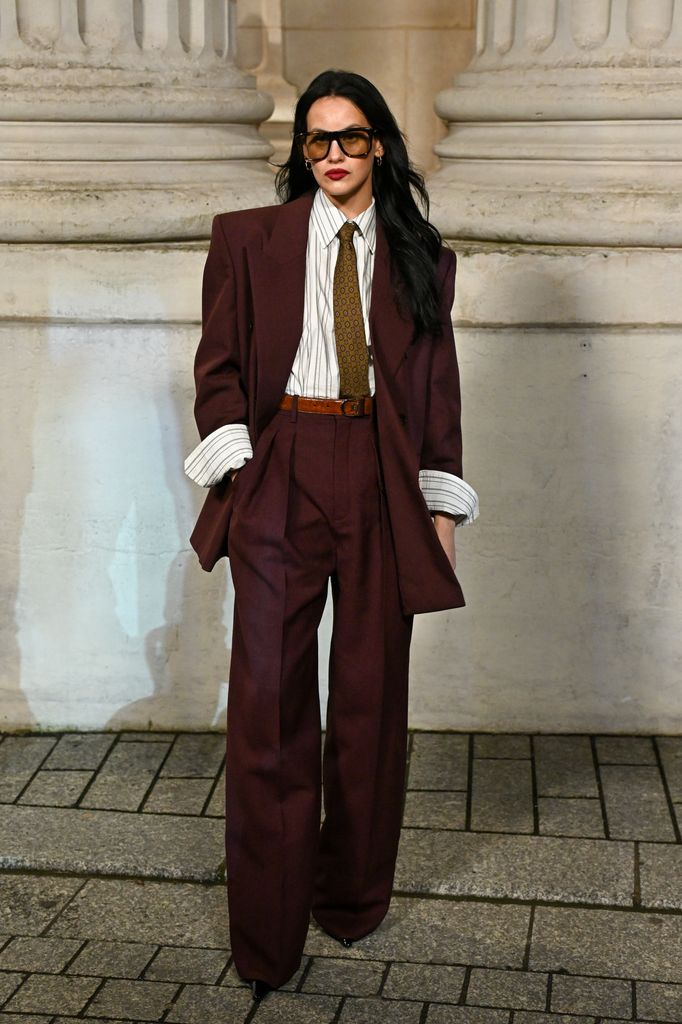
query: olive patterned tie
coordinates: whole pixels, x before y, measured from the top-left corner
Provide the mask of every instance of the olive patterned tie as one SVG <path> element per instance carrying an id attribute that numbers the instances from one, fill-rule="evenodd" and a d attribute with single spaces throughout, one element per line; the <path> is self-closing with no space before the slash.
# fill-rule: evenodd
<path id="1" fill-rule="evenodd" d="M 370 394 L 368 370 L 368 354 L 358 280 L 355 249 L 353 243 L 353 234 L 358 226 L 348 220 L 338 232 L 339 248 L 334 274 L 333 289 L 334 329 L 340 377 L 339 397 L 359 397 Z"/>

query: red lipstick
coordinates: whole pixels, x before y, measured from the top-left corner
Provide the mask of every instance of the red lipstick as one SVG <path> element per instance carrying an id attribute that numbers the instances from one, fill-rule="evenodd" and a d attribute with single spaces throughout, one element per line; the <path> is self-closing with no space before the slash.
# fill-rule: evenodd
<path id="1" fill-rule="evenodd" d="M 334 169 L 326 172 L 325 176 L 330 178 L 334 180 L 339 180 L 347 176 L 349 172 L 341 169 Z"/>

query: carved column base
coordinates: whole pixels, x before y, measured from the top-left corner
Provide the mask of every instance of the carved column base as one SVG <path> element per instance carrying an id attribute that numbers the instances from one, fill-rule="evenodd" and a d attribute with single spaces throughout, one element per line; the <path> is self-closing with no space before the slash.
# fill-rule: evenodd
<path id="1" fill-rule="evenodd" d="M 435 151 L 444 158 L 442 167 L 429 181 L 434 216 L 445 237 L 553 244 L 669 246 L 682 246 L 682 135 L 678 121 L 652 120 L 609 121 L 567 120 L 547 121 L 464 122 L 452 126 L 451 134 Z"/>
<path id="2" fill-rule="evenodd" d="M 0 122 L 0 240 L 5 241 L 55 241 L 187 239 L 207 237 L 213 213 L 225 210 L 273 203 L 272 174 L 264 160 L 273 150 L 252 125 L 182 123 L 178 124 L 35 122 Z"/>
<path id="3" fill-rule="evenodd" d="M 190 5 L 174 0 L 119 0 L 114 5 L 95 0 L 60 0 L 60 4 L 40 5 L 24 0 L 0 0 L 0 241 L 144 241 L 207 238 L 215 212 L 273 202 L 272 173 L 266 162 L 273 148 L 256 127 L 272 113 L 273 99 L 257 90 L 255 78 L 240 71 L 234 63 L 234 3 L 223 0 L 198 0 Z"/>
<path id="4" fill-rule="evenodd" d="M 449 125 L 449 135 L 435 147 L 443 166 L 429 181 L 438 225 L 448 237 L 541 243 L 642 245 L 682 245 L 682 67 L 682 4 L 673 0 L 626 0 L 613 5 L 603 0 L 551 0 L 541 5 L 528 0 L 478 0 L 477 53 L 468 69 L 437 97 L 436 111 Z"/>

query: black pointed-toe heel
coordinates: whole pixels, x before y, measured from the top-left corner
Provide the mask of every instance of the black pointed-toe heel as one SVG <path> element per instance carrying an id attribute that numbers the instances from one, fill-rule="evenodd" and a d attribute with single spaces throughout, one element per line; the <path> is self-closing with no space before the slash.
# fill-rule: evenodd
<path id="1" fill-rule="evenodd" d="M 342 945 L 347 948 L 349 948 L 353 946 L 353 940 L 348 938 L 342 937 L 339 940 Z"/>
<path id="2" fill-rule="evenodd" d="M 265 982 L 260 980 L 255 979 L 250 981 L 252 993 L 252 997 L 254 1001 L 261 1001 L 268 992 L 272 991 L 272 987 Z"/>

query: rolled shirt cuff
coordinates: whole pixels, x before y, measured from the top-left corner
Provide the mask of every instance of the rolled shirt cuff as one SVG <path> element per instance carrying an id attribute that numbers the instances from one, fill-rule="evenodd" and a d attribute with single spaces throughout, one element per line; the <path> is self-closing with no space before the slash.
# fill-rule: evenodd
<path id="1" fill-rule="evenodd" d="M 247 425 L 240 423 L 226 424 L 210 434 L 189 454 L 184 463 L 185 473 L 192 481 L 203 487 L 210 487 L 219 482 L 229 470 L 243 466 L 247 460 L 254 455 Z"/>
<path id="2" fill-rule="evenodd" d="M 423 469 L 419 471 L 419 485 L 430 512 L 444 512 L 453 515 L 457 526 L 472 524 L 479 514 L 479 500 L 476 491 L 460 477 L 444 471 Z"/>

